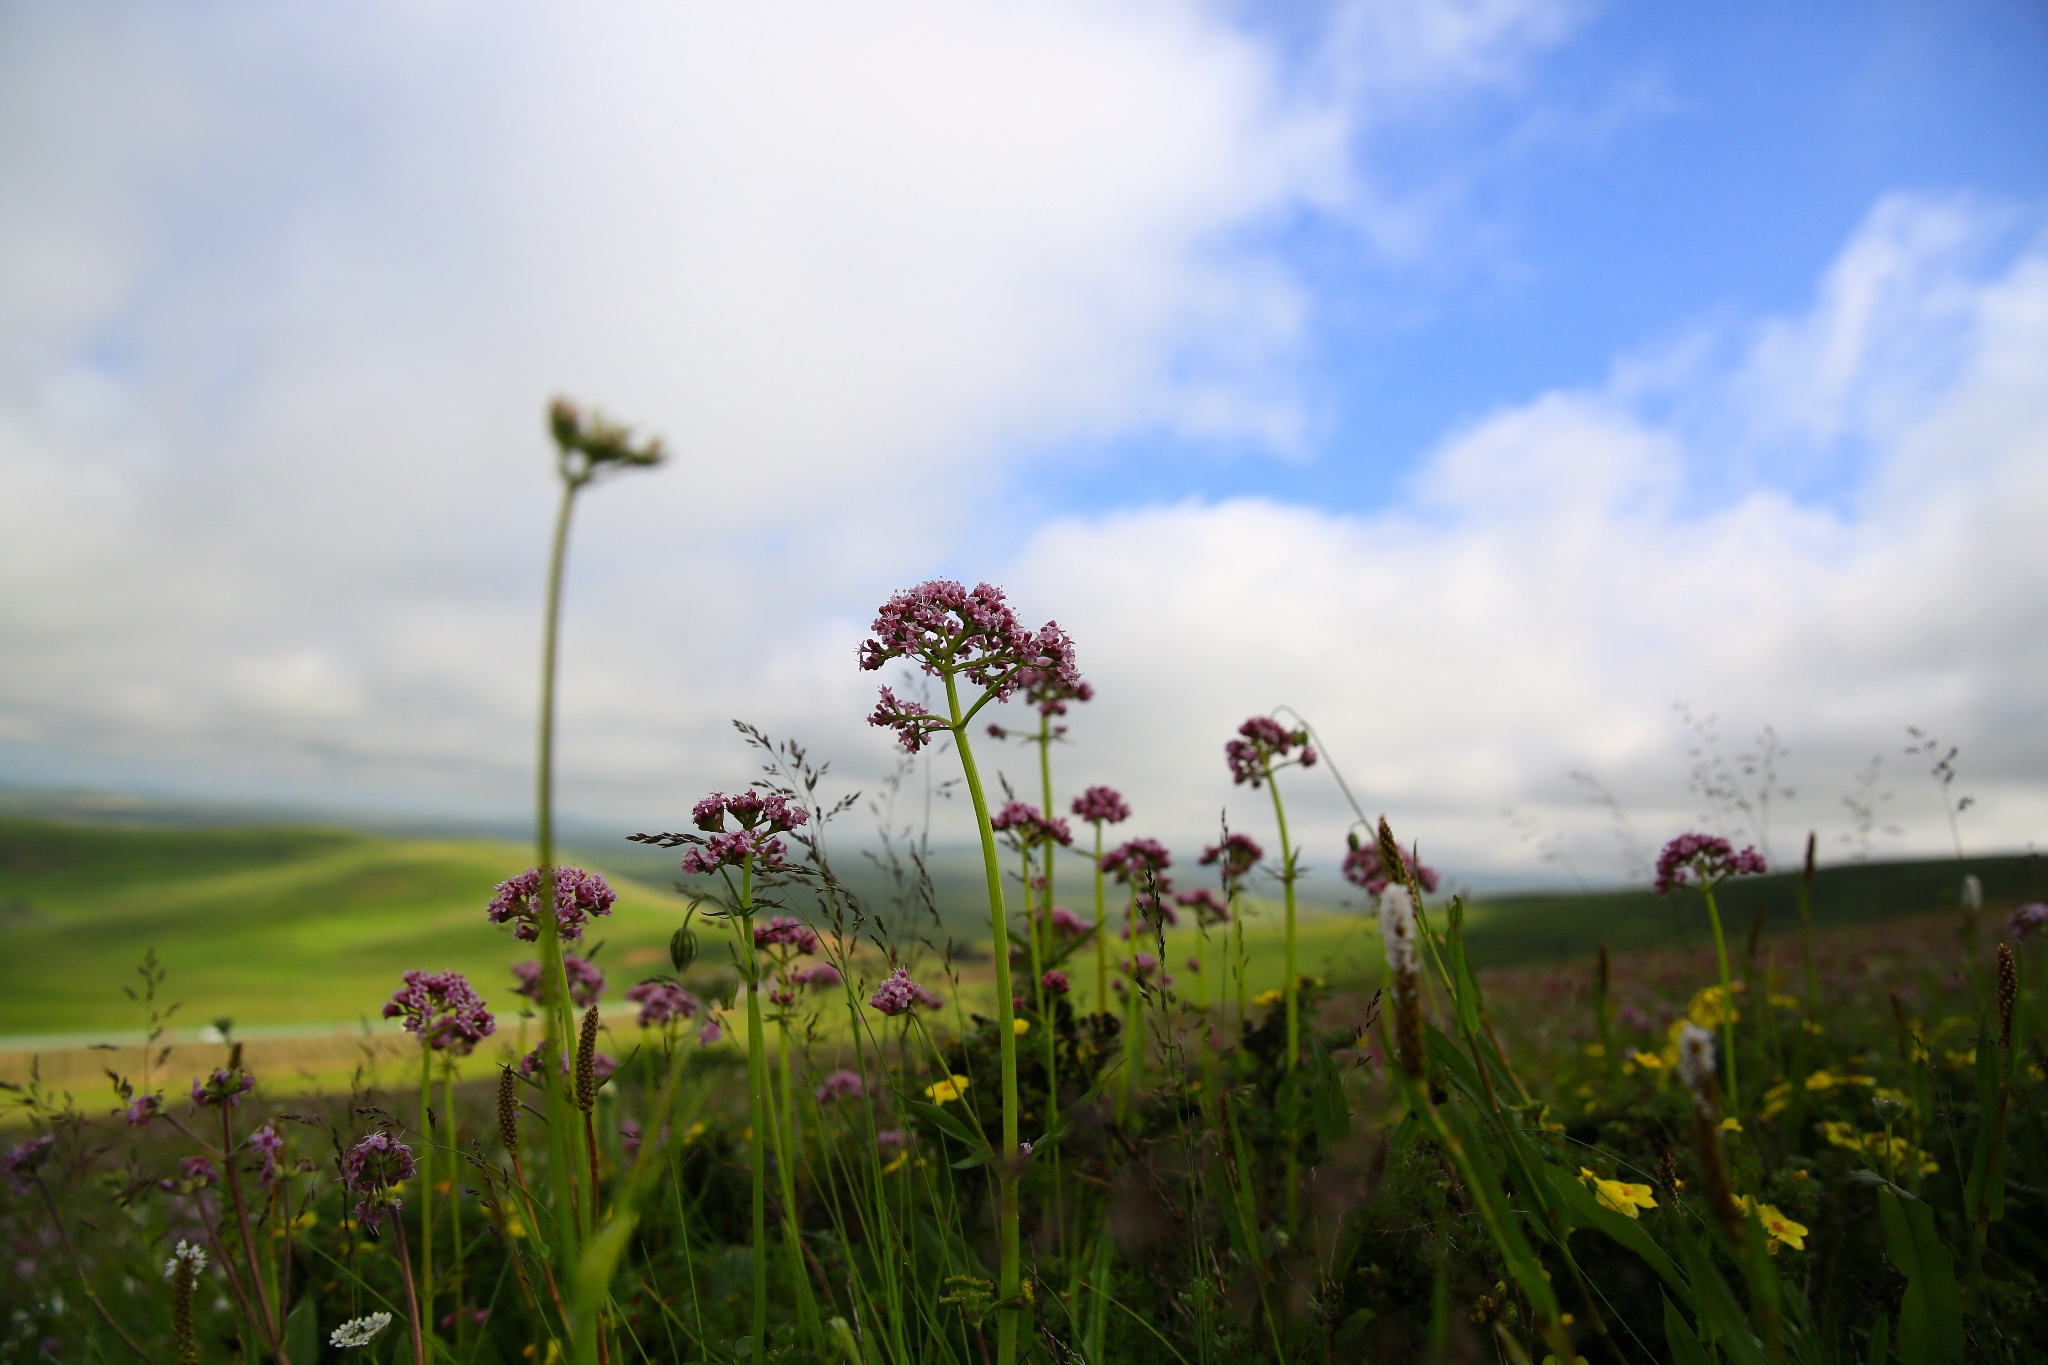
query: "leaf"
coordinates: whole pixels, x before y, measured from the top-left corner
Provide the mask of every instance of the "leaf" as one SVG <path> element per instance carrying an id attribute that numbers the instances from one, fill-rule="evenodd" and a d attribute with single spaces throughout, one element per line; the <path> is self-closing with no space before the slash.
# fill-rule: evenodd
<path id="1" fill-rule="evenodd" d="M 292 1365 L 318 1365 L 321 1358 L 321 1342 L 314 1294 L 305 1294 L 287 1316 L 285 1327 L 286 1354 Z"/>
<path id="2" fill-rule="evenodd" d="M 1960 1293 L 1954 1276 L 1952 1255 L 1940 1239 L 1931 1207 L 1919 1200 L 1903 1201 L 1888 1189 L 1879 1192 L 1880 1212 L 1885 1234 L 1886 1254 L 1907 1281 L 1899 1312 L 1897 1347 L 1901 1365 L 1958 1365 L 1962 1358 L 1963 1334 Z"/>
<path id="3" fill-rule="evenodd" d="M 987 1153 L 987 1144 L 964 1123 L 937 1105 L 918 1100 L 904 1100 L 905 1105 L 913 1112 L 927 1119 L 944 1132 L 971 1147 Z"/>
<path id="4" fill-rule="evenodd" d="M 1425 1049 L 1432 1064 L 1445 1073 L 1454 1085 L 1476 1104 L 1485 1104 L 1485 1092 L 1479 1076 L 1461 1047 L 1433 1024 L 1424 1020 Z"/>
<path id="5" fill-rule="evenodd" d="M 1685 1265 L 1693 1288 L 1695 1312 L 1703 1337 L 1719 1346 L 1732 1365 L 1763 1365 L 1763 1352 L 1753 1333 L 1747 1316 L 1733 1291 L 1712 1260 L 1706 1243 L 1696 1236 L 1683 1233 Z"/>
<path id="6" fill-rule="evenodd" d="M 1042 1136 L 1030 1145 L 1034 1155 L 1058 1142 L 1070 1128 L 1077 1113 L 1092 1104 L 1100 1095 L 1112 1077 L 1122 1064 L 1123 1060 L 1120 1056 L 1099 1075 L 1094 1084 L 1078 1100 L 1062 1109 L 1058 1118 Z"/>
<path id="7" fill-rule="evenodd" d="M 1679 1267 L 1655 1241 L 1640 1221 L 1631 1219 L 1600 1204 L 1594 1194 L 1569 1172 L 1554 1165 L 1546 1164 L 1545 1172 L 1558 1197 L 1570 1209 L 1572 1221 L 1579 1226 L 1598 1231 L 1644 1260 L 1689 1308 L 1692 1303 L 1692 1291 Z"/>
<path id="8" fill-rule="evenodd" d="M 1314 1057 L 1314 1088 L 1311 1098 L 1311 1117 L 1318 1141 L 1326 1150 L 1342 1140 L 1350 1131 L 1351 1119 L 1340 1076 L 1333 1060 L 1327 1051 L 1317 1047 Z"/>
<path id="9" fill-rule="evenodd" d="M 2004 1050 L 1993 1043 L 1988 1020 L 1980 1020 L 1976 1052 L 1975 1082 L 1979 1111 L 1979 1122 L 1963 1204 L 1972 1228 L 1980 1221 L 1999 1221 L 2003 1214 L 2005 1144 L 1994 1116 L 2003 1094 L 2005 1068 L 2002 1064 Z"/>
<path id="10" fill-rule="evenodd" d="M 1668 1297 L 1663 1300 L 1664 1327 L 1672 1365 L 1713 1365 L 1702 1344 Z"/>

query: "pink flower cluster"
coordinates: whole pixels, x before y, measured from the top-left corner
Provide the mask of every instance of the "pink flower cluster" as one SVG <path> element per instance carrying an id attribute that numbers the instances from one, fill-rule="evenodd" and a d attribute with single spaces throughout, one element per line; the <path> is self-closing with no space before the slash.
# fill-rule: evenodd
<path id="1" fill-rule="evenodd" d="M 0 1160 L 0 1172 L 10 1177 L 16 1191 L 25 1191 L 29 1186 L 28 1177 L 34 1176 L 47 1158 L 55 1142 L 54 1136 L 46 1134 L 28 1139 L 12 1148 Z"/>
<path id="2" fill-rule="evenodd" d="M 1346 880 L 1377 897 L 1394 883 L 1395 877 L 1385 870 L 1377 844 L 1362 842 L 1347 852 L 1342 865 L 1342 874 Z M 1424 892 L 1434 893 L 1440 885 L 1440 875 L 1433 869 L 1416 861 L 1402 852 L 1403 873 L 1411 873 Z"/>
<path id="3" fill-rule="evenodd" d="M 1199 860 L 1202 866 L 1217 866 L 1226 891 L 1234 891 L 1239 883 L 1263 860 L 1263 849 L 1256 841 L 1243 834 L 1231 833 L 1217 844 L 1206 847 Z"/>
<path id="4" fill-rule="evenodd" d="M 817 933 L 794 917 L 778 916 L 753 926 L 755 948 L 782 948 L 790 950 L 790 956 L 813 955 L 821 945 Z"/>
<path id="5" fill-rule="evenodd" d="M 1175 899 L 1179 905 L 1194 912 L 1198 925 L 1208 927 L 1228 922 L 1230 918 L 1229 906 L 1206 887 L 1180 893 Z"/>
<path id="6" fill-rule="evenodd" d="M 687 1020 L 695 1016 L 702 1003 L 678 982 L 663 977 L 639 983 L 626 991 L 625 999 L 640 1006 L 638 1022 L 640 1028 L 660 1027 L 677 1020 Z"/>
<path id="7" fill-rule="evenodd" d="M 204 1080 L 194 1077 L 191 1090 L 193 1102 L 201 1106 L 216 1106 L 237 1107 L 243 1095 L 253 1089 L 254 1083 L 253 1077 L 238 1068 L 232 1069 L 217 1068 Z"/>
<path id="8" fill-rule="evenodd" d="M 366 1136 L 342 1157 L 343 1186 L 362 1197 L 356 1208 L 357 1219 L 367 1228 L 373 1230 L 380 1225 L 386 1211 L 400 1207 L 402 1203 L 391 1194 L 391 1188 L 413 1178 L 416 1173 L 416 1164 L 411 1149 L 388 1132 L 376 1131 Z"/>
<path id="9" fill-rule="evenodd" d="M 1042 991 L 1051 995 L 1065 995 L 1071 990 L 1071 983 L 1067 973 L 1058 969 L 1049 969 L 1042 974 L 1040 983 Z"/>
<path id="10" fill-rule="evenodd" d="M 1726 839 L 1695 832 L 1674 837 L 1661 851 L 1656 864 L 1655 893 L 1661 896 L 1686 885 L 1709 887 L 1731 876 L 1747 874 L 1763 874 L 1767 870 L 1764 859 L 1753 847 L 1746 847 L 1737 854 Z"/>
<path id="11" fill-rule="evenodd" d="M 937 1007 L 943 1003 L 941 998 L 930 990 L 911 980 L 907 968 L 898 965 L 870 996 L 869 1004 L 886 1016 L 895 1017 L 906 1013 L 916 1006 Z"/>
<path id="12" fill-rule="evenodd" d="M 266 1124 L 251 1134 L 247 1140 L 248 1146 L 261 1154 L 262 1165 L 258 1175 L 259 1182 L 266 1186 L 274 1185 L 280 1177 L 279 1159 L 284 1147 L 284 1140 L 272 1125 Z"/>
<path id="13" fill-rule="evenodd" d="M 571 1002 L 578 1008 L 588 1008 L 602 997 L 606 984 L 604 972 L 588 960 L 573 954 L 564 954 L 564 967 Z M 542 997 L 542 966 L 537 960 L 514 963 L 511 970 L 516 979 L 515 994 L 538 1003 Z"/>
<path id="14" fill-rule="evenodd" d="M 495 1020 L 485 1003 L 461 973 L 409 970 L 403 974 L 403 984 L 381 1010 L 384 1018 L 403 1018 L 405 1030 L 419 1036 L 428 1047 L 468 1056 L 479 1041 L 495 1032 Z"/>
<path id="15" fill-rule="evenodd" d="M 991 820 L 991 828 L 997 832 L 1010 834 L 1019 845 L 1028 848 L 1053 843 L 1064 846 L 1072 844 L 1072 835 L 1067 820 L 1047 817 L 1035 806 L 1021 801 L 1011 801 L 1001 808 Z"/>
<path id="16" fill-rule="evenodd" d="M 1102 871 L 1123 884 L 1150 874 L 1156 876 L 1172 866 L 1171 852 L 1157 841 L 1149 838 L 1141 838 L 1128 841 L 1104 854 L 1101 863 Z"/>
<path id="17" fill-rule="evenodd" d="M 1050 925 L 1055 934 L 1064 937 L 1080 937 L 1090 932 L 1092 926 L 1080 919 L 1073 911 L 1061 906 L 1053 906 L 1050 916 Z"/>
<path id="18" fill-rule="evenodd" d="M 833 1071 L 824 1077 L 813 1093 L 819 1103 L 862 1098 L 866 1092 L 864 1083 L 859 1073 L 851 1070 L 842 1069 Z"/>
<path id="19" fill-rule="evenodd" d="M 685 875 L 707 875 L 727 867 L 739 867 L 751 859 L 759 867 L 781 866 L 786 848 L 777 836 L 807 824 L 809 813 L 780 794 L 765 794 L 748 789 L 730 796 L 715 792 L 699 801 L 693 809 L 693 824 L 708 837 L 689 836 L 693 846 L 682 854 L 681 869 Z M 726 828 L 729 818 L 734 828 Z"/>
<path id="20" fill-rule="evenodd" d="M 1000 702 L 1028 683 L 1046 692 L 1079 699 L 1083 684 L 1076 669 L 1071 641 L 1052 621 L 1034 632 L 1022 626 L 1000 590 L 983 582 L 970 591 L 957 581 L 933 580 L 890 596 L 873 619 L 872 636 L 859 647 L 860 668 L 871 672 L 898 658 L 914 662 L 930 676 L 961 676 Z M 949 723 L 917 703 L 898 698 L 885 686 L 869 724 L 895 730 L 904 750 L 915 753 Z"/>
<path id="21" fill-rule="evenodd" d="M 1071 805 L 1071 814 L 1085 822 L 1107 824 L 1120 823 L 1130 817 L 1131 809 L 1122 796 L 1114 789 L 1105 785 L 1089 786 Z"/>
<path id="22" fill-rule="evenodd" d="M 1307 728 L 1289 730 L 1269 717 L 1254 716 L 1239 726 L 1238 737 L 1226 742 L 1225 755 L 1234 783 L 1258 788 L 1267 780 L 1273 769 L 1291 762 L 1303 767 L 1313 767 L 1317 760 L 1316 750 L 1309 746 Z M 1298 747 L 1299 756 L 1289 758 Z"/>
<path id="23" fill-rule="evenodd" d="M 572 867 L 556 866 L 554 908 L 561 938 L 566 941 L 580 940 L 585 923 L 592 915 L 609 916 L 617 896 L 601 875 Z M 516 939 L 529 942 L 537 941 L 541 883 L 539 869 L 531 869 L 500 884 L 486 911 L 490 923 L 514 922 Z"/>
<path id="24" fill-rule="evenodd" d="M 520 1075 L 530 1080 L 537 1078 L 544 1063 L 545 1042 L 521 1058 L 517 1068 Z M 593 1072 L 597 1084 L 601 1086 L 613 1075 L 617 1067 L 616 1061 L 607 1054 L 601 1051 L 594 1053 Z M 558 1052 L 558 1073 L 565 1077 L 572 1074 L 572 1064 L 570 1052 L 566 1049 Z"/>

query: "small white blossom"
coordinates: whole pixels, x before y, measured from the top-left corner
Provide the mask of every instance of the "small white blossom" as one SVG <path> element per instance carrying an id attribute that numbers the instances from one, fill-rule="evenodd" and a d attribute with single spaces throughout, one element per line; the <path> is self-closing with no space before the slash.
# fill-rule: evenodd
<path id="1" fill-rule="evenodd" d="M 387 1312 L 376 1312 L 366 1316 L 350 1320 L 337 1327 L 330 1336 L 330 1345 L 337 1348 L 351 1348 L 367 1346 L 392 1323 L 392 1315 Z"/>
<path id="2" fill-rule="evenodd" d="M 1677 1071 L 1681 1079 L 1702 1103 L 1711 1092 L 1715 1075 L 1715 1049 L 1713 1033 L 1689 1021 L 1684 1027 L 1678 1041 Z"/>
<path id="3" fill-rule="evenodd" d="M 165 1279 L 177 1279 L 181 1266 L 189 1264 L 191 1277 L 195 1280 L 208 1266 L 208 1258 L 204 1249 L 181 1239 L 176 1245 L 172 1255 L 163 1266 Z"/>
<path id="4" fill-rule="evenodd" d="M 1386 963 L 1397 984 L 1397 989 L 1407 989 L 1405 984 L 1419 975 L 1419 962 L 1415 913 L 1412 899 L 1406 887 L 1395 884 L 1388 887 L 1380 896 L 1379 917 Z"/>

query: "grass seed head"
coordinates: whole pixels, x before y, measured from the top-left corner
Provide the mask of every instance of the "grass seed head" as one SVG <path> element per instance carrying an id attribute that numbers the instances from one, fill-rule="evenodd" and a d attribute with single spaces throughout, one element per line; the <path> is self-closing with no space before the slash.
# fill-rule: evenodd
<path id="1" fill-rule="evenodd" d="M 575 1104 L 586 1113 L 593 1109 L 597 1085 L 596 1066 L 597 1040 L 600 1022 L 599 1009 L 594 1005 L 583 1014 L 575 1067 Z"/>

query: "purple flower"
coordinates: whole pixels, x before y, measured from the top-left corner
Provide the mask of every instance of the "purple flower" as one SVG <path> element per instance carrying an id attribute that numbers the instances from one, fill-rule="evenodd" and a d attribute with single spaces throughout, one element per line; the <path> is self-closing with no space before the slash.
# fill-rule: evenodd
<path id="1" fill-rule="evenodd" d="M 1108 824 L 1120 823 L 1129 818 L 1132 810 L 1116 790 L 1105 785 L 1089 786 L 1071 805 L 1071 814 L 1086 822 Z"/>
<path id="2" fill-rule="evenodd" d="M 387 1212 L 401 1207 L 401 1202 L 392 1193 L 392 1187 L 414 1178 L 416 1165 L 411 1149 L 388 1132 L 375 1131 L 360 1140 L 342 1159 L 342 1177 L 345 1188 L 361 1197 L 354 1209 L 358 1220 L 367 1229 L 373 1231 L 378 1228 Z"/>
<path id="3" fill-rule="evenodd" d="M 793 1006 L 797 998 L 797 992 L 778 986 L 768 989 L 768 1000 L 772 1005 L 783 1008 Z"/>
<path id="4" fill-rule="evenodd" d="M 898 1152 L 913 1144 L 914 1136 L 902 1128 L 879 1129 L 875 1136 L 875 1142 L 879 1151 L 886 1153 Z"/>
<path id="5" fill-rule="evenodd" d="M 838 968 L 829 962 L 821 962 L 805 970 L 793 974 L 791 979 L 794 983 L 812 990 L 821 991 L 842 984 L 843 978 Z"/>
<path id="6" fill-rule="evenodd" d="M 1137 912 L 1148 924 L 1157 925 L 1162 923 L 1170 927 L 1178 927 L 1179 917 L 1171 899 L 1171 880 L 1163 876 L 1154 876 L 1134 895 Z"/>
<path id="7" fill-rule="evenodd" d="M 128 1126 L 137 1128 L 145 1126 L 162 1112 L 163 1104 L 162 1097 L 157 1094 L 143 1094 L 135 1097 L 121 1112 Z"/>
<path id="8" fill-rule="evenodd" d="M 971 590 L 951 580 L 933 580 L 891 596 L 880 609 L 872 625 L 873 635 L 859 647 L 859 664 L 864 671 L 876 671 L 895 658 L 909 660 L 930 676 L 959 675 L 1000 702 L 1007 699 L 1028 684 L 1047 696 L 1079 698 L 1085 685 L 1077 675 L 1071 640 L 1051 621 L 1034 633 L 1021 625 L 999 589 L 984 583 Z M 884 689 L 869 724 L 895 730 L 902 747 L 914 753 L 948 722 Z"/>
<path id="9" fill-rule="evenodd" d="M 1346 880 L 1377 897 L 1396 879 L 1385 870 L 1377 845 L 1373 843 L 1362 843 L 1348 850 L 1342 865 L 1342 874 Z M 1402 854 L 1404 870 L 1411 873 L 1424 892 L 1435 892 L 1440 884 L 1439 874 L 1433 869 L 1416 861 L 1405 850 Z"/>
<path id="10" fill-rule="evenodd" d="M 869 1004 L 885 1015 L 892 1017 L 902 1015 L 918 1005 L 935 1006 L 941 1003 L 939 997 L 911 980 L 907 968 L 898 965 L 870 996 Z"/>
<path id="11" fill-rule="evenodd" d="M 601 875 L 561 865 L 555 868 L 554 910 L 561 938 L 566 941 L 579 941 L 590 915 L 610 915 L 617 896 Z M 526 942 L 537 941 L 541 883 L 537 867 L 501 883 L 486 912 L 490 923 L 514 923 L 515 938 Z"/>
<path id="12" fill-rule="evenodd" d="M 404 973 L 402 986 L 383 1007 L 383 1018 L 403 1017 L 405 1030 L 420 1036 L 430 1048 L 450 1050 L 457 1055 L 468 1055 L 481 1040 L 494 1032 L 496 1022 L 482 1000 L 460 972 L 428 972 L 411 970 Z"/>
<path id="13" fill-rule="evenodd" d="M 815 954 L 821 944 L 817 933 L 794 917 L 778 916 L 754 926 L 753 935 L 756 948 L 787 948 L 796 956 Z"/>
<path id="14" fill-rule="evenodd" d="M 719 1042 L 724 1036 L 723 1026 L 715 1019 L 707 1016 L 700 1026 L 698 1037 L 699 1046 L 710 1046 Z"/>
<path id="15" fill-rule="evenodd" d="M 264 1185 L 273 1185 L 279 1178 L 279 1156 L 284 1147 L 284 1140 L 272 1125 L 266 1124 L 251 1134 L 247 1140 L 248 1146 L 261 1154 L 262 1166 L 258 1179 Z"/>
<path id="16" fill-rule="evenodd" d="M 642 982 L 628 989 L 625 995 L 626 1000 L 640 1005 L 638 1023 L 641 1028 L 660 1027 L 679 1020 L 687 1020 L 695 1016 L 701 1006 L 700 1001 L 679 983 L 668 979 L 658 978 Z"/>
<path id="17" fill-rule="evenodd" d="M 751 858 L 757 867 L 772 868 L 782 866 L 786 852 L 785 844 L 766 828 L 714 833 L 683 853 L 679 867 L 685 875 L 708 875 L 727 867 L 740 867 Z"/>
<path id="18" fill-rule="evenodd" d="M 12 1148 L 0 1160 L 0 1172 L 9 1176 L 17 1190 L 25 1190 L 28 1186 L 28 1178 L 36 1174 L 47 1159 L 55 1141 L 54 1137 L 46 1134 L 26 1140 Z"/>
<path id="19" fill-rule="evenodd" d="M 1031 804 L 1019 801 L 1010 801 L 991 819 L 991 827 L 996 832 L 1010 834 L 1017 845 L 1027 849 L 1049 843 L 1069 846 L 1073 840 L 1070 829 L 1065 819 L 1049 819 Z"/>
<path id="20" fill-rule="evenodd" d="M 2009 930 L 2016 941 L 2024 942 L 2048 923 L 2048 905 L 2040 902 L 2032 902 L 2018 906 L 2009 918 Z"/>
<path id="21" fill-rule="evenodd" d="M 1308 746 L 1307 728 L 1289 730 L 1269 717 L 1254 716 L 1239 727 L 1238 737 L 1227 742 L 1225 748 L 1226 761 L 1235 783 L 1258 789 L 1271 775 L 1272 771 L 1291 762 L 1310 768 L 1318 760 L 1314 749 Z M 1298 757 L 1288 758 L 1298 746 Z"/>
<path id="22" fill-rule="evenodd" d="M 1198 957 L 1192 957 L 1187 960 L 1187 969 L 1191 972 L 1199 974 L 1202 970 L 1202 965 Z"/>
<path id="23" fill-rule="evenodd" d="M 1229 906 L 1206 887 L 1179 893 L 1176 900 L 1179 905 L 1194 911 L 1198 925 L 1208 927 L 1228 922 L 1230 918 Z"/>
<path id="24" fill-rule="evenodd" d="M 537 1046 L 519 1061 L 518 1068 L 520 1075 L 529 1079 L 536 1079 L 544 1063 L 544 1043 Z M 609 1055 L 600 1051 L 594 1054 L 593 1073 L 597 1084 L 601 1086 L 615 1073 L 617 1064 Z M 558 1071 L 561 1076 L 571 1075 L 571 1057 L 568 1049 L 558 1053 Z"/>
<path id="25" fill-rule="evenodd" d="M 643 1141 L 644 1131 L 641 1124 L 631 1118 L 620 1121 L 619 1129 L 622 1150 L 629 1155 L 636 1154 Z"/>
<path id="26" fill-rule="evenodd" d="M 1087 934 L 1092 927 L 1083 921 L 1072 911 L 1060 906 L 1053 906 L 1050 916 L 1050 924 L 1055 934 L 1064 937 L 1077 937 Z"/>
<path id="27" fill-rule="evenodd" d="M 1045 717 L 1054 717 L 1066 714 L 1068 701 L 1085 703 L 1093 699 L 1093 687 L 1073 673 L 1033 667 L 1020 670 L 1018 680 L 1027 700 Z M 1064 733 L 1064 727 L 1058 727 L 1058 733 Z"/>
<path id="28" fill-rule="evenodd" d="M 1202 866 L 1217 865 L 1226 891 L 1234 891 L 1238 885 L 1257 865 L 1263 858 L 1262 847 L 1248 836 L 1234 833 L 1226 835 L 1222 841 L 1205 849 L 1199 861 Z"/>
<path id="29" fill-rule="evenodd" d="M 1041 978 L 1041 989 L 1049 995 L 1065 995 L 1071 990 L 1071 983 L 1067 973 L 1058 969 L 1051 969 L 1044 972 Z"/>
<path id="30" fill-rule="evenodd" d="M 1124 963 L 1125 971 L 1141 980 L 1148 978 L 1156 971 L 1160 964 L 1158 958 L 1148 952 L 1140 951 Z"/>
<path id="31" fill-rule="evenodd" d="M 606 984 L 604 972 L 588 960 L 576 955 L 564 953 L 564 971 L 572 1004 L 578 1008 L 588 1008 L 602 997 Z M 514 994 L 539 1002 L 542 997 L 542 966 L 537 960 L 515 963 L 511 969 L 518 983 Z"/>
<path id="32" fill-rule="evenodd" d="M 1763 873 L 1767 870 L 1763 859 L 1752 846 L 1736 853 L 1727 840 L 1697 832 L 1678 835 L 1666 845 L 1657 859 L 1654 891 L 1661 896 L 1676 888 L 1691 885 L 1710 887 L 1731 876 Z"/>
<path id="33" fill-rule="evenodd" d="M 239 1069 L 216 1068 L 204 1082 L 198 1078 L 193 1079 L 191 1092 L 194 1103 L 203 1106 L 217 1106 L 238 1107 L 242 1096 L 253 1088 L 254 1078 Z"/>
<path id="34" fill-rule="evenodd" d="M 1101 869 L 1121 883 L 1128 883 L 1149 873 L 1155 876 L 1172 865 L 1171 853 L 1161 844 L 1149 837 L 1128 841 L 1104 854 L 1101 863 Z"/>
<path id="35" fill-rule="evenodd" d="M 212 1160 L 204 1156 L 193 1156 L 182 1159 L 179 1165 L 179 1179 L 191 1190 L 209 1188 L 218 1181 L 218 1171 Z M 164 1190 L 176 1190 L 179 1182 L 166 1180 L 159 1183 Z"/>
<path id="36" fill-rule="evenodd" d="M 828 1074 L 816 1088 L 815 1097 L 819 1103 L 861 1098 L 865 1093 L 864 1083 L 859 1073 L 851 1070 L 841 1069 Z"/>

